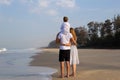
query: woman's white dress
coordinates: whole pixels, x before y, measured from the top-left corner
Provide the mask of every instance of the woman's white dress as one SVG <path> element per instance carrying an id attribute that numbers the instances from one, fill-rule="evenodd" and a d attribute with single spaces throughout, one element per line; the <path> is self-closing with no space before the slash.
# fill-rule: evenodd
<path id="1" fill-rule="evenodd" d="M 79 62 L 78 51 L 76 45 L 71 45 L 70 56 L 70 65 L 75 64 L 79 64 Z"/>

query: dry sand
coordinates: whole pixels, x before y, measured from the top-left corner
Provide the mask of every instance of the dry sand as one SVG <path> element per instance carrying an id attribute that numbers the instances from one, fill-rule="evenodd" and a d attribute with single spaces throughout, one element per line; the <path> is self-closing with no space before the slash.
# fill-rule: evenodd
<path id="1" fill-rule="evenodd" d="M 39 55 L 39 53 L 31 58 L 33 58 L 33 59 L 30 64 L 32 66 L 44 66 L 54 68 L 58 70 L 58 72 L 52 75 L 53 79 L 54 80 L 120 80 L 120 49 L 116 50 L 118 49 L 78 49 L 79 55 L 80 64 L 78 65 L 77 66 L 77 74 L 75 78 L 74 77 L 66 78 L 63 79 L 59 78 L 60 72 L 58 59 L 58 55 L 59 49 L 43 49 L 43 53 L 42 51 Z"/>

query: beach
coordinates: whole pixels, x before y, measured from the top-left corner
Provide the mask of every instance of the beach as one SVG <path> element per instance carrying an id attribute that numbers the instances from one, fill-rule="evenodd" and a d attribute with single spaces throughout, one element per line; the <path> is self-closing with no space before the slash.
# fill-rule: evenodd
<path id="1" fill-rule="evenodd" d="M 53 49 L 45 48 L 47 49 L 42 49 L 42 52 L 39 53 L 39 52 L 35 55 L 30 58 L 34 59 L 30 62 L 30 66 L 35 66 L 40 67 L 38 66 L 47 67 L 53 68 L 57 70 L 57 72 L 52 75 L 52 80 L 120 80 L 120 75 L 119 77 L 120 73 L 120 49 L 78 49 L 78 51 L 80 63 L 81 64 L 77 65 L 77 72 L 76 77 L 72 77 L 68 78 L 65 77 L 64 79 L 60 78 L 59 79 L 60 74 L 60 70 L 59 66 L 58 55 L 59 49 Z"/>

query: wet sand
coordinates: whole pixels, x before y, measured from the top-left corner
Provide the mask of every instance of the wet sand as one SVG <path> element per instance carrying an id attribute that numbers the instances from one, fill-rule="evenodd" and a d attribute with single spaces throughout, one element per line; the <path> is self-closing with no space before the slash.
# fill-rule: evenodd
<path id="1" fill-rule="evenodd" d="M 54 68 L 58 70 L 58 72 L 56 72 L 56 73 L 52 75 L 52 80 L 120 80 L 120 75 L 119 77 L 120 73 L 120 49 L 78 49 L 80 63 L 81 64 L 77 65 L 77 72 L 76 77 L 65 78 L 63 79 L 59 78 L 60 72 L 58 59 L 58 55 L 59 49 L 42 49 L 44 50 L 40 53 L 38 53 L 34 56 L 32 56 L 33 60 L 30 63 L 31 66 L 44 66 Z"/>

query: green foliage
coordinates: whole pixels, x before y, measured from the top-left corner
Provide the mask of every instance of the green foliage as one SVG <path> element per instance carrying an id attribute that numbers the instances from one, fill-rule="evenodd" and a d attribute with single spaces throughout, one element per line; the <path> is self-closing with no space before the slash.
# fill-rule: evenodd
<path id="1" fill-rule="evenodd" d="M 78 47 L 83 46 L 85 46 L 87 44 L 87 40 L 88 36 L 87 29 L 84 27 L 77 27 L 79 28 L 75 28 L 76 36 L 77 34 L 77 39 Z"/>
<path id="2" fill-rule="evenodd" d="M 105 20 L 105 22 L 96 22 L 92 21 L 87 24 L 88 28 L 88 30 L 84 27 L 79 27 L 75 28 L 75 30 L 77 37 L 77 41 L 78 47 L 91 48 L 119 48 L 120 50 L 120 15 L 118 15 L 114 17 L 113 21 L 112 21 L 109 19 Z M 55 40 L 51 42 L 50 42 L 48 46 L 48 47 L 52 47 L 53 48 L 58 47 L 58 45 L 56 45 Z"/>
<path id="3" fill-rule="evenodd" d="M 113 22 L 110 22 L 112 21 L 108 19 L 104 21 L 106 22 L 102 23 L 104 22 L 100 23 L 96 22 L 98 23 L 96 23 L 92 21 L 93 22 L 88 23 L 88 32 L 91 32 L 89 36 L 90 37 L 90 41 L 89 39 L 87 46 L 86 44 L 86 47 L 99 48 L 120 48 L 120 17 L 119 14 L 116 18 L 115 16 Z M 98 37 L 97 31 L 101 31 L 100 32 L 100 37 Z M 99 27 L 99 30 L 98 29 Z"/>
<path id="4" fill-rule="evenodd" d="M 120 32 L 116 32 L 115 35 L 114 41 L 114 45 L 119 48 L 120 48 Z"/>
<path id="5" fill-rule="evenodd" d="M 114 23 L 113 21 L 114 28 L 116 31 L 120 31 L 120 15 L 117 15 L 117 17 L 114 17 Z"/>

